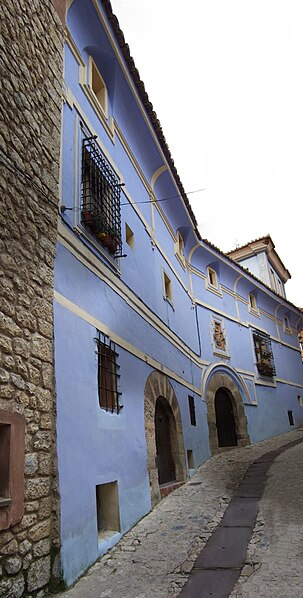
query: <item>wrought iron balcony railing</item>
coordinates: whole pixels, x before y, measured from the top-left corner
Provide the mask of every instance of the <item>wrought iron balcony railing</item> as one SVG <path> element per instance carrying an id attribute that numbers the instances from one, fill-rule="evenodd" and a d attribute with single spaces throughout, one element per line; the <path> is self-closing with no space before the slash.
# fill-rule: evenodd
<path id="1" fill-rule="evenodd" d="M 82 169 L 81 192 L 81 219 L 82 223 L 113 256 L 120 257 L 122 248 L 121 219 L 120 197 L 121 191 L 121 185 L 117 177 L 104 156 L 96 142 L 96 137 L 91 137 L 83 139 L 82 148 Z"/>

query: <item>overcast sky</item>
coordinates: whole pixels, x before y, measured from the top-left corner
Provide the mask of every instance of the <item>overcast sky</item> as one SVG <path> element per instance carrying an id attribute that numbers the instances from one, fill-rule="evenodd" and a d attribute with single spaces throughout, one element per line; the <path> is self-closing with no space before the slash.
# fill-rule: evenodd
<path id="1" fill-rule="evenodd" d="M 112 0 L 112 6 L 158 117 L 184 188 L 188 193 L 205 187 L 205 191 L 187 195 L 197 218 L 200 234 L 224 251 L 268 234 L 272 237 L 276 250 L 292 277 L 286 285 L 287 299 L 303 308 L 302 261 L 303 213 L 303 0 L 152 0 Z"/>

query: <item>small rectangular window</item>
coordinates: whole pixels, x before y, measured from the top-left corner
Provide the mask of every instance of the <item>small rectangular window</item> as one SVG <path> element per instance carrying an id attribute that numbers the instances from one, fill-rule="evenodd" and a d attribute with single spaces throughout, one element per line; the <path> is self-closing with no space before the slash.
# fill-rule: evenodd
<path id="1" fill-rule="evenodd" d="M 196 421 L 195 406 L 194 397 L 192 396 L 188 396 L 188 401 L 190 418 L 190 422 L 192 426 L 196 426 Z"/>
<path id="2" fill-rule="evenodd" d="M 90 87 L 94 94 L 106 117 L 107 117 L 108 111 L 107 89 L 103 79 L 100 72 L 95 63 L 92 57 L 90 55 L 89 60 L 89 81 Z"/>
<path id="3" fill-rule="evenodd" d="M 287 316 L 283 316 L 283 328 L 284 332 L 291 333 L 291 329 L 289 319 Z"/>
<path id="4" fill-rule="evenodd" d="M 171 281 L 167 274 L 163 271 L 163 275 L 164 291 L 164 298 L 170 301 L 172 301 L 172 288 Z"/>
<path id="5" fill-rule="evenodd" d="M 119 404 L 119 397 L 121 393 L 118 390 L 118 374 L 117 355 L 115 345 L 107 336 L 99 332 L 99 336 L 96 340 L 97 344 L 98 364 L 98 388 L 99 404 L 101 408 L 107 411 L 119 413 L 121 407 Z"/>
<path id="6" fill-rule="evenodd" d="M 98 531 L 98 541 L 100 542 L 104 540 L 115 533 L 120 531 L 119 499 L 118 492 L 118 485 L 117 480 L 113 482 L 107 483 L 96 486 L 97 523 Z"/>
<path id="7" fill-rule="evenodd" d="M 255 296 L 254 296 L 251 292 L 248 297 L 249 299 L 249 308 L 254 311 L 257 311 L 257 304 Z"/>
<path id="8" fill-rule="evenodd" d="M 207 281 L 209 286 L 214 288 L 217 289 L 218 289 L 219 285 L 218 284 L 218 279 L 217 274 L 215 270 L 209 267 L 207 269 Z"/>
<path id="9" fill-rule="evenodd" d="M 194 464 L 193 455 L 193 451 L 191 450 L 187 450 L 187 455 L 188 465 L 189 469 L 193 469 L 195 468 Z"/>
<path id="10" fill-rule="evenodd" d="M 295 426 L 294 425 L 293 411 L 292 410 L 288 410 L 288 415 L 289 423 L 291 426 Z"/>
<path id="11" fill-rule="evenodd" d="M 134 234 L 133 232 L 127 223 L 125 225 L 125 232 L 126 242 L 130 247 L 133 251 L 134 249 Z"/>

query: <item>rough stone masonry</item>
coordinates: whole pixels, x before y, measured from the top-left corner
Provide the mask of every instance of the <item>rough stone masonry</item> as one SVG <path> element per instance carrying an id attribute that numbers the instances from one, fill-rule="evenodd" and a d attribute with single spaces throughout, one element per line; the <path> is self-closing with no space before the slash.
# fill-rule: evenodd
<path id="1" fill-rule="evenodd" d="M 1 126 L 0 131 L 0 344 L 0 458 L 3 473 L 0 485 L 0 596 L 15 598 L 23 596 L 42 597 L 48 592 L 51 580 L 59 577 L 58 548 L 58 507 L 56 483 L 54 362 L 53 351 L 53 269 L 57 228 L 60 145 L 63 26 L 51 0 L 1 0 L 0 7 Z"/>

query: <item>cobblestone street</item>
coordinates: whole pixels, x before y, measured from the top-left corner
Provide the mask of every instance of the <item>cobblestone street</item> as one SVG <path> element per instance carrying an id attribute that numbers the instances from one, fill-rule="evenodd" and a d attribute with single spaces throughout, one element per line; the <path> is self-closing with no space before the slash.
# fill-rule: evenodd
<path id="1" fill-rule="evenodd" d="M 266 453 L 303 437 L 303 430 L 297 430 L 251 446 L 232 450 L 210 458 L 186 484 L 167 497 L 148 515 L 123 537 L 121 541 L 83 576 L 74 587 L 61 594 L 61 598 L 175 598 L 187 580 L 195 560 L 221 519 L 232 496 L 250 464 Z M 255 527 L 248 548 L 245 566 L 232 593 L 232 598 L 303 598 L 303 587 L 300 563 L 302 556 L 302 527 L 301 523 L 303 484 L 302 472 L 303 444 L 298 444 L 282 453 L 270 468 L 264 492 L 259 504 L 260 508 Z"/>

